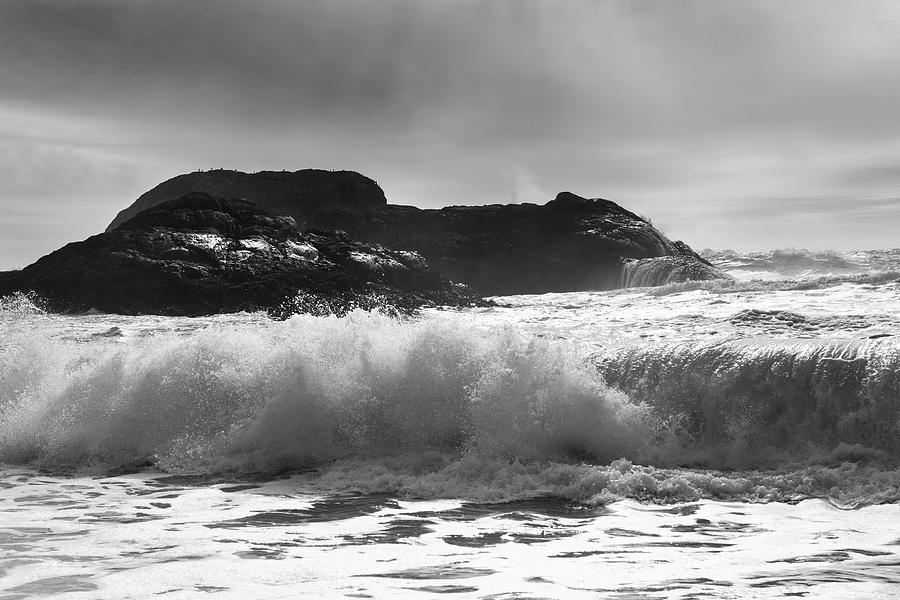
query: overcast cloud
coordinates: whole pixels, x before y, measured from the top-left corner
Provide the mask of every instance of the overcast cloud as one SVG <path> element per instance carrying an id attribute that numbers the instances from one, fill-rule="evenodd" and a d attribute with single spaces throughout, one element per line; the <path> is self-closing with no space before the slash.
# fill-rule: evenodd
<path id="1" fill-rule="evenodd" d="M 325 168 L 357 170 L 379 181 L 391 202 L 423 206 L 548 200 L 561 190 L 609 198 L 650 217 L 693 246 L 756 249 L 779 247 L 844 248 L 899 246 L 896 225 L 900 220 L 900 6 L 892 0 L 664 0 L 654 1 L 542 0 L 246 0 L 4 0 L 0 14 L 0 269 L 23 265 L 65 243 L 102 231 L 117 211 L 163 179 L 200 168 L 273 169 Z"/>

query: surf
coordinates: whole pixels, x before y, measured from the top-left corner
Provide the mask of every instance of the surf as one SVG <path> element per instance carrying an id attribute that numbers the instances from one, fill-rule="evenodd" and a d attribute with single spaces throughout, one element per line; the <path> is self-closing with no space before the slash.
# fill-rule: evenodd
<path id="1" fill-rule="evenodd" d="M 22 302 L 4 308 L 5 335 L 0 350 L 0 462 L 56 470 L 158 469 L 168 473 L 242 477 L 309 471 L 322 490 L 351 490 L 423 498 L 458 497 L 490 502 L 543 495 L 602 505 L 624 497 L 663 502 L 711 497 L 751 500 L 829 497 L 843 503 L 886 501 L 897 496 L 897 343 L 892 337 L 859 343 L 722 343 L 609 347 L 605 352 L 578 340 L 535 334 L 526 328 L 470 318 L 471 313 L 437 311 L 415 318 L 356 310 L 343 317 L 296 316 L 281 322 L 250 314 L 184 322 L 139 333 L 140 318 L 118 322 L 116 336 L 102 317 L 58 318 Z M 87 330 L 72 336 L 73 323 Z"/>

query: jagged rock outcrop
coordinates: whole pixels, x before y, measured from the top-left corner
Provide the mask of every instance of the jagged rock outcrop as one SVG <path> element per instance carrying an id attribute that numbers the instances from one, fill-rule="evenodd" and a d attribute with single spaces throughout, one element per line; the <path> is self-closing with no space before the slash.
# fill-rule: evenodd
<path id="1" fill-rule="evenodd" d="M 196 315 L 247 310 L 268 310 L 279 317 L 304 308 L 302 297 L 313 297 L 315 306 L 335 301 L 339 307 L 375 296 L 404 311 L 425 304 L 468 304 L 478 298 L 464 286 L 453 284 L 436 272 L 416 253 L 386 249 L 371 243 L 354 241 L 337 232 L 299 232 L 293 218 L 268 214 L 249 201 L 220 199 L 204 193 L 192 193 L 145 210 L 112 230 L 63 247 L 19 271 L 0 273 L 0 296 L 19 291 L 36 293 L 52 310 L 83 311 L 91 309 L 126 314 Z"/>
<path id="2" fill-rule="evenodd" d="M 670 240 L 641 217 L 608 200 L 584 198 L 565 191 L 545 205 L 525 204 L 450 207 L 439 209 L 420 209 L 408 206 L 381 205 L 362 212 L 335 210 L 319 212 L 314 221 L 318 227 L 343 229 L 354 238 L 421 253 L 431 266 L 453 280 L 465 282 L 478 292 L 487 295 L 618 288 L 622 286 L 626 266 L 631 260 L 658 257 L 678 257 L 655 265 L 657 271 L 668 266 L 672 267 L 667 282 L 696 276 L 704 278 L 727 277 L 681 242 Z"/>
<path id="3" fill-rule="evenodd" d="M 221 169 L 209 171 L 200 171 L 177 176 L 162 183 L 140 196 L 132 205 L 118 213 L 106 230 L 111 231 L 139 213 L 162 203 L 193 192 L 203 192 L 223 198 L 242 198 L 255 202 L 259 208 L 272 214 L 290 216 L 303 228 L 314 227 L 310 220 L 319 211 L 337 209 L 347 211 L 363 211 L 386 203 L 384 192 L 376 182 L 356 172 L 307 169 L 294 172 L 282 171 L 264 171 L 252 173 Z"/>

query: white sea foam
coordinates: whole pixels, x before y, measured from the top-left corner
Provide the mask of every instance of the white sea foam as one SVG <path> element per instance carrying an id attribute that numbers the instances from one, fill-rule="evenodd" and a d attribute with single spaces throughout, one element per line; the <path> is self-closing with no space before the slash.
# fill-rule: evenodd
<path id="1" fill-rule="evenodd" d="M 568 344 L 556 344 L 502 329 L 485 336 L 460 327 L 452 318 L 402 322 L 385 316 L 358 311 L 345 318 L 296 317 L 283 323 L 238 327 L 211 326 L 188 335 L 166 333 L 105 345 L 49 338 L 39 329 L 14 333 L 0 356 L 0 455 L 5 462 L 76 464 L 97 461 L 115 465 L 150 460 L 172 468 L 218 468 L 259 469 L 317 463 L 351 453 L 433 449 L 446 450 L 476 449 L 479 453 L 516 458 L 564 458 L 576 452 L 607 460 L 641 451 L 648 439 L 643 407 L 632 405 L 623 394 L 607 389 L 598 373 Z"/>
<path id="2" fill-rule="evenodd" d="M 452 500 L 417 500 L 368 495 L 311 493 L 308 475 L 263 482 L 236 482 L 205 478 L 165 477 L 152 473 L 98 477 L 61 476 L 8 468 L 0 472 L 0 504 L 14 510 L 15 519 L 0 525 L 2 589 L 7 597 L 193 598 L 212 593 L 217 598 L 329 598 L 334 597 L 423 598 L 447 595 L 483 598 L 538 597 L 542 598 L 653 597 L 773 598 L 805 594 L 817 598 L 893 598 L 898 583 L 897 558 L 899 505 L 866 506 L 852 511 L 816 499 L 793 503 L 741 503 L 707 500 L 658 507 L 630 500 L 595 508 L 545 498 L 500 504 L 475 504 Z M 623 464 L 617 478 L 627 480 L 629 468 Z M 734 485 L 722 477 L 721 490 Z"/>
<path id="3" fill-rule="evenodd" d="M 152 464 L 171 472 L 244 473 L 319 466 L 322 486 L 427 497 L 461 497 L 492 501 L 544 493 L 593 504 L 624 497 L 665 500 L 705 497 L 789 499 L 798 495 L 827 496 L 850 502 L 879 502 L 897 496 L 897 343 L 877 316 L 898 300 L 888 284 L 866 288 L 848 284 L 819 295 L 793 290 L 788 297 L 807 300 L 800 313 L 746 308 L 772 302 L 773 294 L 754 293 L 725 299 L 704 289 L 656 297 L 644 291 L 597 294 L 583 293 L 509 298 L 513 306 L 458 312 L 433 311 L 413 320 L 355 311 L 346 318 L 299 316 L 277 323 L 255 314 L 183 320 L 89 315 L 74 317 L 47 315 L 20 299 L 0 311 L 4 332 L 0 353 L 0 460 L 7 463 L 104 468 Z M 855 294 L 867 294 L 869 315 L 828 315 L 828 302 L 840 304 Z M 676 465 L 744 470 L 736 473 L 679 469 Z M 811 339 L 796 342 L 798 323 Z M 114 326 L 120 335 L 99 337 Z"/>

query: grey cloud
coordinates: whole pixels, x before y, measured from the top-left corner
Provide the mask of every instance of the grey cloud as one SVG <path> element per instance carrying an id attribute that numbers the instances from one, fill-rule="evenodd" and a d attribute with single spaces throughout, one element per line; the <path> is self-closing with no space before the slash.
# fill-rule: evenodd
<path id="1" fill-rule="evenodd" d="M 895 156 L 895 161 L 887 163 L 866 165 L 844 169 L 834 174 L 832 179 L 836 185 L 851 186 L 891 186 L 900 191 L 900 156 Z"/>
<path id="2" fill-rule="evenodd" d="M 890 173 L 865 171 L 867 165 L 814 165 L 816 155 L 839 157 L 844 149 L 873 148 L 864 159 L 888 165 L 900 136 L 896 105 L 900 94 L 900 19 L 889 0 L 687 0 L 658 2 L 567 0 L 191 0 L 5 0 L 0 8 L 0 114 L 7 103 L 31 106 L 73 122 L 94 118 L 123 133 L 88 142 L 76 153 L 77 140 L 47 134 L 40 142 L 0 130 L 2 147 L 33 158 L 16 163 L 7 194 L 52 195 L 52 190 L 93 190 L 96 175 L 109 181 L 102 190 L 112 213 L 155 182 L 150 178 L 215 166 L 247 169 L 320 167 L 358 169 L 381 181 L 390 199 L 427 206 L 506 200 L 513 189 L 558 191 L 564 189 L 636 204 L 643 212 L 664 214 L 676 230 L 712 210 L 734 208 L 743 219 L 763 218 L 786 197 L 811 199 L 784 207 L 842 218 L 848 207 L 819 198 L 843 198 L 862 207 L 874 180 L 891 187 Z M 768 153 L 784 164 L 762 168 L 755 164 L 753 154 Z M 133 163 L 152 165 L 130 179 L 120 171 Z M 118 154 L 116 150 L 100 151 L 100 144 L 131 144 Z M 529 174 L 511 187 L 510 172 Z M 726 163 L 734 179 L 714 171 Z M 760 228 L 760 245 L 768 245 L 765 228 Z M 65 176 L 67 160 L 77 173 Z M 59 176 L 44 177 L 57 164 Z"/>
<path id="3" fill-rule="evenodd" d="M 596 135 L 662 135 L 740 126 L 752 130 L 774 124 L 834 129 L 834 133 L 877 128 L 879 115 L 889 115 L 900 84 L 886 74 L 900 65 L 896 44 L 846 60 L 833 36 L 880 39 L 887 35 L 882 24 L 858 17 L 847 2 L 718 2 L 598 3 L 563 0 L 524 2 L 470 1 L 447 2 L 324 0 L 301 2 L 147 2 L 12 0 L 1 7 L 3 49 L 4 94 L 136 117 L 217 123 L 230 117 L 251 127 L 282 126 L 285 119 L 344 120 L 376 130 L 402 126 L 431 127 L 477 141 L 590 131 Z"/>
<path id="4" fill-rule="evenodd" d="M 0 143 L 0 197 L 30 198 L 32 203 L 46 199 L 54 199 L 71 194 L 73 190 L 80 194 L 89 193 L 112 194 L 133 184 L 143 169 L 139 160 L 104 153 L 96 154 L 90 149 L 52 145 L 25 146 Z M 46 183 L 49 179 L 55 183 L 53 189 L 48 189 Z"/>
<path id="5" fill-rule="evenodd" d="M 900 123 L 891 123 L 900 80 L 888 74 L 900 70 L 900 44 L 891 30 L 845 2 L 641 2 L 438 0 L 433 2 L 336 0 L 235 2 L 111 1 L 12 0 L 0 9 L 4 95 L 120 118 L 188 124 L 209 135 L 220 127 L 242 131 L 295 130 L 298 135 L 325 135 L 320 129 L 405 138 L 430 132 L 452 138 L 459 146 L 514 147 L 557 139 L 655 140 L 675 137 L 796 132 L 833 136 L 900 134 Z M 849 60 L 845 55 L 846 38 L 869 48 Z"/>
<path id="6" fill-rule="evenodd" d="M 508 34 L 490 31 L 492 23 L 451 3 L 414 3 L 386 0 L 378 3 L 318 1 L 299 3 L 266 1 L 254 4 L 231 2 L 84 2 L 68 6 L 57 2 L 13 3 L 2 15 L 6 79 L 15 83 L 3 93 L 141 118 L 169 118 L 177 121 L 218 122 L 234 118 L 233 127 L 281 127 L 288 118 L 316 120 L 351 119 L 371 127 L 401 125 L 424 118 L 440 123 L 444 106 L 465 103 L 474 112 L 498 107 L 498 91 L 521 104 L 552 102 L 536 86 L 526 95 L 533 72 Z"/>
<path id="7" fill-rule="evenodd" d="M 763 198 L 747 198 L 720 204 L 719 211 L 739 219 L 753 218 L 762 214 L 771 214 L 781 217 L 803 216 L 808 218 L 819 217 L 833 217 L 839 215 L 840 219 L 878 217 L 889 215 L 900 218 L 900 194 L 894 196 L 877 198 L 863 197 L 779 196 Z"/>

